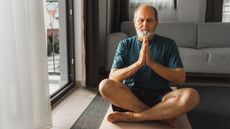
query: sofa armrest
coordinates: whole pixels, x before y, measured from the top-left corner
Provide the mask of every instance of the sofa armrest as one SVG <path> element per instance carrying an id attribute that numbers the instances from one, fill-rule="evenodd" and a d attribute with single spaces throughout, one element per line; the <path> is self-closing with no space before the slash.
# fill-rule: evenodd
<path id="1" fill-rule="evenodd" d="M 125 33 L 117 32 L 115 33 L 108 34 L 107 39 L 107 49 L 106 54 L 107 52 L 106 57 L 106 70 L 108 70 L 109 71 L 112 65 L 112 64 L 116 50 L 118 45 L 120 41 L 128 37 Z"/>

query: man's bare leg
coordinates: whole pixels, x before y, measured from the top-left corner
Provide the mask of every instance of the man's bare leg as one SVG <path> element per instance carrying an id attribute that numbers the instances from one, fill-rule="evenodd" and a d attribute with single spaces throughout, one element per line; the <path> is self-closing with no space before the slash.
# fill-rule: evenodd
<path id="1" fill-rule="evenodd" d="M 190 88 L 185 88 L 177 90 L 176 90 L 166 94 L 162 101 L 153 107 L 138 113 L 130 112 L 123 112 L 125 113 L 120 112 L 116 112 L 112 113 L 108 116 L 108 120 L 111 122 L 125 121 L 130 122 L 136 122 L 154 120 L 165 120 L 173 118 L 176 118 L 184 114 L 192 109 L 198 105 L 199 101 L 199 97 L 198 93 L 194 90 Z"/>
<path id="2" fill-rule="evenodd" d="M 129 88 L 128 88 L 124 85 L 122 83 L 113 81 L 113 80 L 106 79 L 102 81 L 99 86 L 99 90 L 102 96 L 113 104 L 124 109 L 126 109 L 135 112 L 141 112 L 150 108 L 142 102 L 131 92 Z M 116 116 L 123 115 L 124 115 L 123 113 L 119 114 L 121 112 L 114 112 L 116 113 L 111 113 L 108 118 L 109 122 L 113 122 L 113 118 L 114 116 L 116 120 Z M 176 119 L 174 118 L 169 118 L 171 119 L 167 119 L 161 120 L 164 122 L 172 126 L 174 126 L 176 122 Z M 128 112 L 127 114 L 129 114 Z"/>
<path id="3" fill-rule="evenodd" d="M 141 101 L 132 93 L 130 89 L 125 86 L 125 85 L 120 82 L 118 82 L 108 79 L 106 79 L 102 81 L 99 86 L 99 90 L 102 96 L 113 104 L 124 109 L 126 109 L 130 111 L 136 112 L 140 112 L 150 108 L 146 105 Z"/>

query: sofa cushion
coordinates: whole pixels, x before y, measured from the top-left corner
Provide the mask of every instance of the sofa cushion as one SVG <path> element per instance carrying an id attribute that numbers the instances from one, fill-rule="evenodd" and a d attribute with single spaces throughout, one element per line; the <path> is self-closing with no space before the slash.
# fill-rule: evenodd
<path id="1" fill-rule="evenodd" d="M 198 48 L 206 48 L 223 47 L 230 47 L 230 23 L 201 23 L 199 24 L 198 25 L 198 42 L 197 44 Z"/>
<path id="2" fill-rule="evenodd" d="M 197 25 L 194 23 L 159 23 L 157 28 L 156 30 L 156 34 L 167 37 L 172 39 L 176 42 L 177 46 L 183 47 L 187 47 L 196 48 L 197 42 L 196 44 L 197 34 Z M 128 35 L 128 36 L 132 36 L 136 35 L 136 33 L 133 21 L 124 21 L 126 22 L 122 22 L 121 27 L 121 32 L 122 32 Z"/>
<path id="3" fill-rule="evenodd" d="M 156 28 L 156 33 L 163 36 L 168 37 L 172 39 L 176 42 L 177 46 L 182 47 L 196 48 L 197 30 L 197 25 L 194 23 L 159 23 L 157 29 Z"/>
<path id="4" fill-rule="evenodd" d="M 122 33 L 112 33 L 108 35 L 107 38 L 107 44 L 108 42 L 107 46 L 106 65 L 106 70 L 110 70 L 110 69 L 112 65 L 115 53 L 118 45 L 120 41 L 128 37 L 126 34 Z"/>
<path id="5" fill-rule="evenodd" d="M 156 34 L 167 37 L 172 39 L 176 42 L 177 46 L 183 47 L 187 47 L 196 48 L 197 30 L 197 25 L 194 23 L 159 23 L 157 28 L 156 30 Z M 131 21 L 126 21 L 121 23 L 121 31 L 129 36 L 131 36 L 136 35 L 136 31 L 134 25 L 135 24 Z"/>
<path id="6" fill-rule="evenodd" d="M 121 32 L 122 32 L 128 35 L 128 37 L 132 37 L 132 36 L 136 35 L 136 32 L 133 21 L 124 21 L 126 22 L 122 22 L 121 25 Z"/>
<path id="7" fill-rule="evenodd" d="M 223 74 L 230 74 L 230 68 L 229 70 L 230 62 L 230 48 L 211 48 L 201 49 L 183 48 L 179 47 L 179 50 L 184 67 L 186 72 L 197 73 L 204 73 Z"/>

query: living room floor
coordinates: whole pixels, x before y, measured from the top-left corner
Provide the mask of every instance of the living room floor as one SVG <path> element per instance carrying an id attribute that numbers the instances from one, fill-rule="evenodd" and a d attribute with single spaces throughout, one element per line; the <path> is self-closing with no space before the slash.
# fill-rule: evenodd
<path id="1" fill-rule="evenodd" d="M 52 109 L 52 115 L 53 127 L 50 129 L 70 129 L 71 127 L 80 116 L 82 113 L 87 107 L 96 95 L 97 94 L 97 90 L 96 88 L 90 89 L 86 89 L 81 87 L 77 87 L 79 88 L 76 88 L 59 103 L 55 106 Z"/>

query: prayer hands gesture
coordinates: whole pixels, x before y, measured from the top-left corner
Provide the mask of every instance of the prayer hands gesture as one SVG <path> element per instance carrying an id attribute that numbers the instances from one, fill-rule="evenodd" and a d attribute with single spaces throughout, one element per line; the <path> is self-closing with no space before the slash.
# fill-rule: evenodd
<path id="1" fill-rule="evenodd" d="M 151 51 L 149 46 L 149 42 L 147 37 L 144 37 L 142 41 L 143 41 L 142 44 L 142 48 L 141 48 L 138 61 L 137 61 L 140 66 L 144 66 L 145 64 L 149 66 L 150 66 L 150 64 L 154 63 L 154 61 L 151 55 Z"/>

